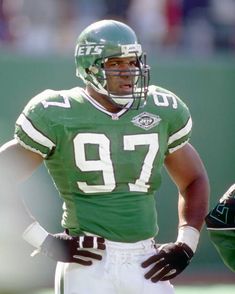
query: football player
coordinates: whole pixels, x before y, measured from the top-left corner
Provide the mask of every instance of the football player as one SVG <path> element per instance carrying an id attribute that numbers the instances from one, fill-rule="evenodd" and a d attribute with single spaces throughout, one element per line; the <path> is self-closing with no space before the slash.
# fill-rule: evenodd
<path id="1" fill-rule="evenodd" d="M 233 184 L 224 194 L 219 201 L 206 217 L 206 223 L 210 238 L 215 247 L 222 259 L 226 266 L 230 269 L 235 272 L 235 184 Z"/>
<path id="2" fill-rule="evenodd" d="M 146 57 L 134 31 L 124 23 L 112 20 L 102 20 L 88 26 L 78 37 L 75 52 L 76 74 L 85 83 L 85 88 L 76 87 L 69 90 L 46 90 L 35 97 L 28 103 L 16 122 L 14 139 L 1 147 L 1 160 L 8 162 L 8 171 L 2 170 L 2 177 L 7 176 L 19 180 L 21 176 L 26 176 L 44 162 L 63 200 L 62 233 L 50 235 L 36 220 L 29 226 L 22 236 L 40 252 L 58 261 L 55 282 L 55 294 L 117 293 L 140 294 L 162 293 L 166 294 L 175 293 L 169 280 L 181 273 L 189 263 L 196 250 L 201 229 L 207 212 L 209 188 L 208 178 L 202 162 L 197 152 L 189 142 L 192 126 L 192 120 L 187 106 L 174 93 L 155 85 L 149 86 L 150 67 L 146 64 Z M 161 184 L 161 172 L 164 165 L 178 189 L 178 236 L 176 240 L 157 248 L 155 241 L 158 231 L 155 193 Z"/>

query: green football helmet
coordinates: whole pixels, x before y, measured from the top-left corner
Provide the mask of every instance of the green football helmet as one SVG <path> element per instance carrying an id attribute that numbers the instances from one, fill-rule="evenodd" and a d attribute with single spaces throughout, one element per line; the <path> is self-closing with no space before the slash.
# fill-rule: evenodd
<path id="1" fill-rule="evenodd" d="M 146 100 L 149 82 L 149 67 L 146 63 L 146 54 L 142 52 L 141 46 L 138 42 L 135 32 L 130 27 L 123 23 L 112 20 L 104 20 L 93 23 L 89 26 L 79 35 L 75 51 L 76 75 L 83 80 L 86 85 L 90 85 L 94 90 L 101 94 L 106 95 L 111 102 L 120 106 L 123 107 L 130 101 L 138 101 L 132 104 L 133 108 L 137 108 L 141 105 L 144 105 Z M 107 81 L 107 75 L 120 75 L 123 74 L 129 75 L 133 76 L 132 94 L 116 95 L 111 93 L 108 88 Z M 127 70 L 116 70 L 109 71 L 104 69 L 104 64 L 108 59 L 113 57 L 117 58 L 132 57 L 136 57 L 136 65 L 135 69 Z"/>

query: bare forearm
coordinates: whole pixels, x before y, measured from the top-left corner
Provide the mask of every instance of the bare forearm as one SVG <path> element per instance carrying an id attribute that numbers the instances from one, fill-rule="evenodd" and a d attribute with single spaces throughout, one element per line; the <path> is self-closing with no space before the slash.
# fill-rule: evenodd
<path id="1" fill-rule="evenodd" d="M 42 163 L 43 159 L 39 154 L 30 151 L 24 148 L 18 144 L 16 140 L 12 140 L 0 147 L 0 181 L 4 183 L 5 182 L 14 185 L 28 178 L 41 163 Z"/>
<path id="2" fill-rule="evenodd" d="M 0 196 L 3 201 L 7 204 L 13 213 L 23 212 L 21 220 L 17 224 L 22 224 L 22 229 L 20 226 L 19 230 L 22 232 L 28 224 L 30 224 L 33 220 L 29 213 L 23 213 L 26 209 L 21 198 L 20 198 L 18 189 L 18 184 L 24 179 L 30 176 L 37 166 L 42 162 L 42 158 L 37 154 L 25 149 L 18 144 L 15 140 L 13 140 L 3 145 L 0 149 Z"/>
<path id="3" fill-rule="evenodd" d="M 181 192 L 179 196 L 178 208 L 179 218 L 179 227 L 183 226 L 188 225 L 193 227 L 200 231 L 203 225 L 205 217 L 208 211 L 209 187 L 207 176 L 204 174 L 194 180 L 190 185 L 188 185 L 185 191 Z"/>

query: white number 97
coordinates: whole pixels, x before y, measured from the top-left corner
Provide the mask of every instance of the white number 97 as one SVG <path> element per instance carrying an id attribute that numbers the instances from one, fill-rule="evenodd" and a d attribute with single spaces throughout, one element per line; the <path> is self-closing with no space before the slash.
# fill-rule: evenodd
<path id="1" fill-rule="evenodd" d="M 86 193 L 93 193 L 112 192 L 116 186 L 113 164 L 111 158 L 110 145 L 110 141 L 105 134 L 85 133 L 79 133 L 74 139 L 75 161 L 77 166 L 80 170 L 85 172 L 90 171 L 102 171 L 104 184 L 102 185 L 88 185 L 87 182 L 83 182 L 79 181 L 77 182 L 79 189 Z M 124 136 L 124 150 L 129 151 L 135 151 L 135 146 L 147 145 L 149 146 L 148 150 L 143 160 L 143 163 L 139 172 L 139 178 L 134 175 L 135 171 L 133 171 L 133 179 L 138 179 L 133 183 L 128 183 L 130 191 L 147 192 L 149 187 L 148 182 L 150 178 L 153 166 L 154 160 L 157 154 L 159 147 L 157 132 L 152 134 L 148 134 L 128 135 Z M 85 144 L 98 144 L 99 160 L 86 160 Z"/>

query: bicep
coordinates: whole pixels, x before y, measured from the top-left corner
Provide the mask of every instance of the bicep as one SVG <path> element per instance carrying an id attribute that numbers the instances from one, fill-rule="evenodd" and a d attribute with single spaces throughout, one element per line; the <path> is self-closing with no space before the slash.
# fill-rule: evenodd
<path id="1" fill-rule="evenodd" d="M 6 178 L 11 181 L 18 182 L 24 180 L 30 176 L 34 171 L 42 163 L 43 159 L 42 156 L 23 147 L 15 140 L 12 140 L 0 147 L 0 171 L 2 179 Z"/>
<path id="2" fill-rule="evenodd" d="M 208 178 L 203 164 L 196 150 L 188 142 L 186 145 L 173 153 L 168 155 L 165 160 L 165 166 L 168 172 L 172 179 L 178 187 L 179 191 L 183 191 L 194 181 L 201 177 L 204 178 Z"/>

